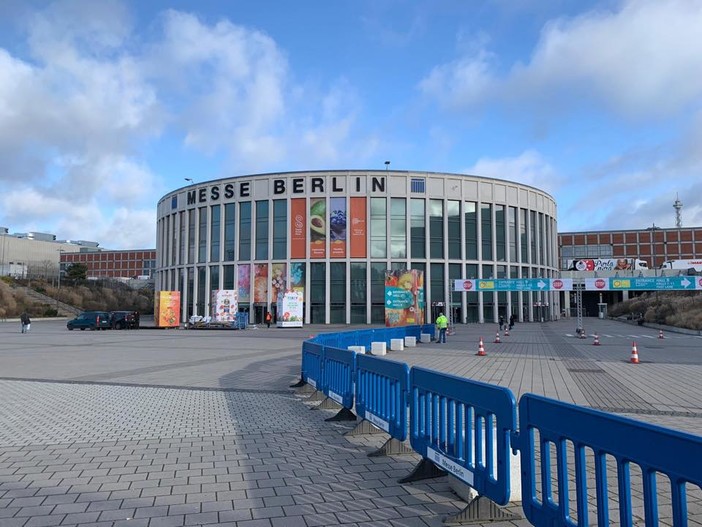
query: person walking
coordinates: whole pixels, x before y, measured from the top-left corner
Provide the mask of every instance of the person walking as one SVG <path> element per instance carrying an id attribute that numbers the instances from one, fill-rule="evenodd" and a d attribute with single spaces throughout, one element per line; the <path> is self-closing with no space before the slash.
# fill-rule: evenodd
<path id="1" fill-rule="evenodd" d="M 499 317 L 499 330 L 502 331 L 505 323 L 504 318 L 501 314 Z"/>
<path id="2" fill-rule="evenodd" d="M 265 319 L 266 324 L 269 329 L 272 321 L 272 315 L 269 310 L 266 314 Z"/>
<path id="3" fill-rule="evenodd" d="M 439 336 L 438 343 L 446 343 L 446 335 L 448 324 L 448 320 L 446 316 L 441 311 L 436 320 L 436 325 L 439 330 Z"/>
<path id="4" fill-rule="evenodd" d="M 509 320 L 509 329 L 512 330 L 514 326 L 515 322 L 515 318 L 514 314 L 511 314 Z"/>
<path id="5" fill-rule="evenodd" d="M 29 332 L 30 328 L 31 322 L 30 318 L 26 312 L 23 312 L 20 317 L 21 325 L 21 333 L 25 333 Z"/>

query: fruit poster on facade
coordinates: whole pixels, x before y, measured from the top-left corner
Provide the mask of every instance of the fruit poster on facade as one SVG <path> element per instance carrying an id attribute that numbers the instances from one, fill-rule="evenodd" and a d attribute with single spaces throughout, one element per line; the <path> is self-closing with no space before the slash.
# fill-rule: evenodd
<path id="1" fill-rule="evenodd" d="M 386 327 L 413 325 L 420 325 L 424 323 L 424 276 L 423 271 L 410 269 L 402 270 L 387 270 L 385 277 L 385 321 Z"/>
<path id="2" fill-rule="evenodd" d="M 347 223 L 346 216 L 346 198 L 338 197 L 330 199 L 329 229 L 330 239 L 330 258 L 346 258 Z"/>
<path id="3" fill-rule="evenodd" d="M 254 264 L 254 284 L 253 303 L 267 304 L 268 282 L 268 264 Z"/>
<path id="4" fill-rule="evenodd" d="M 288 290 L 287 291 L 279 293 L 277 301 L 277 327 L 303 327 L 303 315 L 304 291 Z"/>
<path id="5" fill-rule="evenodd" d="M 305 284 L 305 263 L 301 262 L 290 262 L 290 277 L 289 288 L 293 290 L 303 292 Z"/>
<path id="6" fill-rule="evenodd" d="M 350 197 L 350 209 L 348 229 L 349 238 L 350 254 L 352 258 L 367 258 L 366 209 L 366 197 Z"/>
<path id="7" fill-rule="evenodd" d="M 326 216 L 326 198 L 314 198 L 310 200 L 309 230 L 310 228 L 310 258 L 326 258 L 327 225 Z"/>
<path id="8" fill-rule="evenodd" d="M 273 263 L 271 266 L 271 280 L 270 284 L 271 290 L 271 299 L 277 301 L 278 295 L 281 292 L 286 290 L 286 284 L 287 280 L 286 276 L 287 272 L 287 263 Z"/>
<path id="9" fill-rule="evenodd" d="M 236 320 L 236 315 L 238 311 L 238 295 L 236 290 L 214 290 L 211 294 L 211 301 L 212 317 L 215 322 L 231 322 Z"/>
<path id="10" fill-rule="evenodd" d="M 180 291 L 158 291 L 155 295 L 155 322 L 157 327 L 178 327 L 180 324 L 180 306 L 181 302 Z"/>
<path id="11" fill-rule="evenodd" d="M 239 264 L 237 271 L 237 279 L 238 301 L 241 303 L 249 303 L 251 299 L 250 293 L 251 289 L 251 264 Z"/>
<path id="12" fill-rule="evenodd" d="M 306 258 L 306 231 L 307 233 L 306 224 L 306 200 L 303 198 L 295 198 L 290 200 L 290 212 L 291 210 L 290 224 L 291 258 L 297 258 L 302 259 Z"/>

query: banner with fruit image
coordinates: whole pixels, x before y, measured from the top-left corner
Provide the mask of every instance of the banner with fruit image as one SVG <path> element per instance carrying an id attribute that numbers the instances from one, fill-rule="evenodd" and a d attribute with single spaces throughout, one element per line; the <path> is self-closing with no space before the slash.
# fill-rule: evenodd
<path id="1" fill-rule="evenodd" d="M 290 235 L 291 249 L 291 258 L 298 258 L 302 259 L 306 258 L 306 199 L 302 198 L 292 198 L 290 208 L 291 213 L 290 224 L 291 231 Z"/>
<path id="2" fill-rule="evenodd" d="M 346 252 L 347 227 L 346 214 L 346 198 L 336 197 L 330 199 L 329 229 L 330 239 L 330 258 L 346 258 Z"/>
<path id="3" fill-rule="evenodd" d="M 286 291 L 286 281 L 287 263 L 273 263 L 271 267 L 271 299 L 277 301 L 278 293 Z"/>
<path id="4" fill-rule="evenodd" d="M 310 214 L 309 218 L 310 238 L 310 258 L 326 258 L 327 223 L 326 218 L 326 198 L 312 198 L 310 201 Z"/>
<path id="5" fill-rule="evenodd" d="M 404 270 L 387 270 L 385 276 L 385 323 L 387 327 L 424 324 L 424 301 L 423 288 L 424 284 L 423 271 L 402 269 Z"/>
<path id="6" fill-rule="evenodd" d="M 290 289 L 297 291 L 304 291 L 305 283 L 305 263 L 301 262 L 291 262 L 290 265 Z"/>
<path id="7" fill-rule="evenodd" d="M 157 327 L 178 327 L 180 324 L 180 304 L 181 302 L 180 291 L 157 291 L 155 298 L 155 321 Z"/>
<path id="8" fill-rule="evenodd" d="M 268 264 L 254 264 L 254 293 L 253 302 L 267 304 L 268 280 Z"/>
<path id="9" fill-rule="evenodd" d="M 277 301 L 277 327 L 303 327 L 303 313 L 304 295 L 303 291 L 288 290 L 278 294 Z"/>
<path id="10" fill-rule="evenodd" d="M 366 197 L 350 197 L 349 223 L 348 227 L 349 237 L 350 254 L 351 258 L 367 258 L 366 213 Z"/>
<path id="11" fill-rule="evenodd" d="M 239 264 L 237 272 L 237 281 L 238 299 L 239 303 L 248 303 L 251 301 L 250 290 L 251 283 L 250 279 L 251 275 L 251 264 Z"/>

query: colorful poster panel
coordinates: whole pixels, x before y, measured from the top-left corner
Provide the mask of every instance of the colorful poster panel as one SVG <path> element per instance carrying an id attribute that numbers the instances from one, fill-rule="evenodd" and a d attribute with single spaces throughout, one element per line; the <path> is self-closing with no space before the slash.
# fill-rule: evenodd
<path id="1" fill-rule="evenodd" d="M 291 231 L 290 235 L 291 251 L 291 258 L 297 258 L 302 259 L 306 258 L 306 205 L 306 200 L 303 198 L 295 198 L 290 200 L 290 212 L 291 210 L 290 225 Z"/>
<path id="2" fill-rule="evenodd" d="M 231 322 L 236 320 L 236 315 L 238 311 L 238 292 L 235 290 L 213 290 L 211 296 L 212 317 L 215 322 Z"/>
<path id="3" fill-rule="evenodd" d="M 310 235 L 310 258 L 326 258 L 327 225 L 326 216 L 326 198 L 312 198 L 310 202 L 309 229 Z"/>
<path id="4" fill-rule="evenodd" d="M 385 281 L 385 319 L 386 327 L 390 327 L 423 324 L 423 274 L 420 270 L 386 270 Z"/>
<path id="5" fill-rule="evenodd" d="M 277 300 L 277 327 L 303 327 L 303 315 L 304 291 L 288 290 L 279 293 Z"/>
<path id="6" fill-rule="evenodd" d="M 254 264 L 254 295 L 253 302 L 267 304 L 268 280 L 268 264 Z"/>
<path id="7" fill-rule="evenodd" d="M 178 327 L 180 324 L 180 310 L 181 298 L 180 291 L 157 291 L 155 301 L 155 319 L 157 327 Z"/>
<path id="8" fill-rule="evenodd" d="M 350 209 L 348 217 L 349 221 L 348 232 L 351 258 L 367 258 L 367 230 L 366 213 L 367 201 L 365 197 L 350 197 Z"/>
<path id="9" fill-rule="evenodd" d="M 301 262 L 294 262 L 290 264 L 290 289 L 297 291 L 304 291 L 305 281 L 305 263 Z"/>
<path id="10" fill-rule="evenodd" d="M 286 277 L 287 267 L 286 263 L 273 263 L 271 267 L 271 299 L 277 299 L 280 292 L 285 292 L 287 279 Z"/>
<path id="11" fill-rule="evenodd" d="M 347 225 L 347 221 L 346 198 L 338 197 L 330 199 L 329 229 L 330 241 L 330 258 L 346 258 Z"/>
<path id="12" fill-rule="evenodd" d="M 239 264 L 237 271 L 237 281 L 238 301 L 241 303 L 251 303 L 251 264 Z"/>

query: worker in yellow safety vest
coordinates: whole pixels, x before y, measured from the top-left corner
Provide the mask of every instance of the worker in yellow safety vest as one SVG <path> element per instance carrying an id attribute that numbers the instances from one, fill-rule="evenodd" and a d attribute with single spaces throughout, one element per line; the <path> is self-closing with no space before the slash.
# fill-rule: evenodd
<path id="1" fill-rule="evenodd" d="M 446 335 L 448 324 L 448 320 L 446 316 L 441 312 L 436 320 L 436 325 L 439 330 L 439 336 L 438 343 L 446 343 Z"/>

